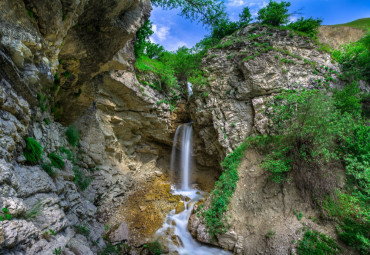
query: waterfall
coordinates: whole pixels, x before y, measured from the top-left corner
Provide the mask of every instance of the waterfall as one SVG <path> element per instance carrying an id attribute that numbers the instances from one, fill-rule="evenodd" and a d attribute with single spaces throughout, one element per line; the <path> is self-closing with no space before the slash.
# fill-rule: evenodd
<path id="1" fill-rule="evenodd" d="M 177 129 L 174 137 L 172 150 L 171 155 L 171 175 L 174 176 L 178 167 L 181 172 L 181 189 L 186 190 L 190 189 L 190 181 L 192 161 L 192 123 L 188 123 L 180 126 Z M 180 150 L 180 155 L 176 152 L 178 142 L 181 145 Z M 179 142 L 179 134 L 181 131 L 181 139 Z"/>
<path id="2" fill-rule="evenodd" d="M 190 98 L 193 94 L 192 87 L 192 83 L 188 82 L 187 85 L 188 97 Z"/>
<path id="3" fill-rule="evenodd" d="M 156 237 L 162 239 L 171 254 L 187 255 L 191 254 L 204 255 L 231 255 L 231 253 L 214 247 L 210 247 L 197 242 L 192 236 L 188 229 L 188 222 L 195 204 L 207 194 L 200 190 L 192 188 L 190 184 L 192 165 L 192 123 L 188 123 L 179 126 L 175 133 L 171 155 L 171 160 L 170 164 L 171 168 L 171 177 L 175 180 L 175 176 L 181 180 L 181 186 L 177 189 L 173 190 L 172 194 L 177 195 L 181 195 L 183 204 L 185 209 L 177 214 L 175 209 L 168 214 L 163 225 L 156 233 Z"/>

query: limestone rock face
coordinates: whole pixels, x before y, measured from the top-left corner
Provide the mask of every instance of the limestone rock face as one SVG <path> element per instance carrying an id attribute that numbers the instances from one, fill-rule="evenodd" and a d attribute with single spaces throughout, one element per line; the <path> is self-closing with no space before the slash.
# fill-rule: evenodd
<path id="1" fill-rule="evenodd" d="M 329 46 L 338 50 L 339 46 L 346 43 L 355 42 L 361 39 L 366 33 L 366 31 L 364 30 L 351 27 L 339 26 L 341 27 L 327 26 L 320 26 L 319 29 L 318 38 L 320 42 L 326 44 L 331 45 Z"/>
<path id="2" fill-rule="evenodd" d="M 223 158 L 234 149 L 248 136 L 254 133 L 266 133 L 267 120 L 263 114 L 263 110 L 270 96 L 284 89 L 310 89 L 320 87 L 325 80 L 328 70 L 339 71 L 338 67 L 331 63 L 331 58 L 328 53 L 319 51 L 314 42 L 308 38 L 295 35 L 287 30 L 278 30 L 255 24 L 252 24 L 223 39 L 218 46 L 208 50 L 207 55 L 203 60 L 203 69 L 206 74 L 209 84 L 203 88 L 198 88 L 191 100 L 191 113 L 197 135 L 195 151 L 199 154 L 197 161 L 203 165 L 218 165 Z M 333 86 L 337 84 L 330 80 L 327 84 Z M 202 156 L 201 152 L 205 152 L 207 156 Z"/>

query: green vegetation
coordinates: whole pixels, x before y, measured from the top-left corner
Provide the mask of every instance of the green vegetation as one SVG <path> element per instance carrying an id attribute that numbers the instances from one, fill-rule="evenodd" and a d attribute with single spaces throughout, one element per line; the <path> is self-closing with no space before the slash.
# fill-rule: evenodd
<path id="1" fill-rule="evenodd" d="M 69 126 L 67 129 L 65 134 L 67 138 L 67 140 L 71 146 L 76 147 L 78 145 L 79 139 L 79 131 L 73 126 Z"/>
<path id="2" fill-rule="evenodd" d="M 326 235 L 314 230 L 307 229 L 303 235 L 303 239 L 298 241 L 298 245 L 297 252 L 298 255 L 332 255 L 339 254 L 341 250 L 334 240 Z"/>
<path id="3" fill-rule="evenodd" d="M 60 255 L 62 253 L 62 249 L 63 248 L 59 247 L 54 249 L 53 254 L 58 255 Z"/>
<path id="4" fill-rule="evenodd" d="M 40 214 L 43 207 L 43 205 L 42 200 L 38 200 L 24 215 L 24 218 L 27 219 L 32 219 L 36 217 L 36 216 Z"/>
<path id="5" fill-rule="evenodd" d="M 52 166 L 53 166 L 59 169 L 63 169 L 65 165 L 65 164 L 62 157 L 58 155 L 55 153 L 50 153 L 48 156 L 49 160 L 50 159 Z"/>
<path id="6" fill-rule="evenodd" d="M 270 0 L 267 6 L 260 9 L 258 12 L 257 20 L 258 20 L 263 24 L 269 25 L 277 27 L 288 23 L 290 14 L 288 14 L 288 7 L 290 7 L 291 3 L 289 2 L 281 1 L 280 3 Z"/>
<path id="7" fill-rule="evenodd" d="M 359 19 L 348 23 L 333 25 L 333 27 L 337 27 L 344 26 L 356 28 L 365 30 L 370 31 L 370 18 L 362 18 L 364 19 Z"/>
<path id="8" fill-rule="evenodd" d="M 42 169 L 52 178 L 58 177 L 57 176 L 57 172 L 54 170 L 52 165 L 51 164 L 47 164 L 45 163 L 41 165 Z"/>
<path id="9" fill-rule="evenodd" d="M 370 127 L 366 125 L 366 121 L 362 115 L 361 100 L 357 83 L 349 83 L 343 90 L 317 90 L 285 91 L 275 97 L 269 104 L 267 114 L 272 120 L 270 128 L 272 135 L 268 136 L 259 136 L 248 139 L 250 145 L 252 145 L 266 153 L 262 166 L 269 172 L 272 180 L 277 183 L 283 183 L 288 180 L 293 180 L 302 189 L 311 195 L 316 204 L 322 208 L 330 218 L 338 222 L 338 233 L 341 240 L 364 254 L 370 252 L 370 205 L 370 177 L 368 173 L 370 158 Z M 336 192 L 337 178 L 330 169 L 330 165 L 340 160 L 345 164 L 347 181 L 346 189 Z M 301 213 L 295 212 L 298 220 L 302 217 Z"/>
<path id="10" fill-rule="evenodd" d="M 344 79 L 348 81 L 355 80 L 364 80 L 370 83 L 370 32 L 364 38 L 357 42 L 347 44 L 343 45 L 341 50 L 336 50 L 332 51 L 332 56 L 341 66 L 343 73 Z"/>
<path id="11" fill-rule="evenodd" d="M 150 255 L 161 255 L 162 253 L 162 248 L 159 242 L 158 241 L 154 241 L 156 242 L 148 243 L 143 245 L 143 248 L 146 248 L 148 251 Z"/>
<path id="12" fill-rule="evenodd" d="M 82 170 L 77 166 L 74 166 L 73 169 L 74 175 L 75 173 L 74 182 L 80 189 L 82 191 L 86 190 L 88 186 L 89 186 L 91 182 L 91 178 Z"/>
<path id="13" fill-rule="evenodd" d="M 276 233 L 275 231 L 271 230 L 270 230 L 266 233 L 265 237 L 268 239 L 273 237 Z"/>
<path id="14" fill-rule="evenodd" d="M 207 210 L 202 213 L 205 223 L 208 228 L 210 235 L 214 237 L 214 236 L 218 234 L 225 233 L 228 227 L 227 222 L 227 217 L 226 213 L 228 205 L 233 194 L 236 188 L 236 185 L 239 178 L 237 169 L 244 155 L 247 144 L 244 142 L 224 159 L 222 166 L 224 170 L 218 181 L 215 183 L 215 187 L 211 194 L 211 202 L 210 206 Z"/>
<path id="15" fill-rule="evenodd" d="M 75 226 L 76 233 L 83 235 L 86 237 L 88 237 L 90 234 L 91 230 L 89 228 L 88 224 L 84 223 L 86 224 L 78 225 Z"/>
<path id="16" fill-rule="evenodd" d="M 0 213 L 0 222 L 3 221 L 7 220 L 11 220 L 13 218 L 11 214 L 9 213 L 9 209 L 6 207 L 2 208 L 2 209 Z"/>
<path id="17" fill-rule="evenodd" d="M 307 19 L 305 19 L 302 17 L 296 21 L 291 23 L 287 25 L 287 28 L 289 28 L 295 31 L 298 31 L 313 38 L 317 36 L 319 26 L 320 26 L 323 20 L 319 19 L 314 19 L 311 17 Z"/>
<path id="18" fill-rule="evenodd" d="M 26 147 L 23 153 L 23 154 L 28 162 L 32 164 L 36 164 L 40 161 L 42 160 L 43 149 L 41 145 L 33 138 L 32 137 L 28 137 L 25 139 L 26 143 Z"/>
<path id="19" fill-rule="evenodd" d="M 66 155 L 68 160 L 72 160 L 72 154 L 70 150 L 64 147 L 62 147 L 59 149 L 60 153 L 61 153 Z"/>

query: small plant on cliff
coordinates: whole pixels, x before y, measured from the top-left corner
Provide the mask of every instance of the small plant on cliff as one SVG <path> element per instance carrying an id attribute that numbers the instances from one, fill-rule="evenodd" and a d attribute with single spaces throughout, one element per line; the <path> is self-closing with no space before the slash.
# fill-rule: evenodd
<path id="1" fill-rule="evenodd" d="M 28 137 L 25 139 L 26 143 L 26 147 L 23 153 L 24 157 L 25 155 L 26 160 L 32 164 L 36 164 L 40 161 L 42 160 L 43 149 L 41 145 L 33 138 L 32 137 Z"/>
<path id="2" fill-rule="evenodd" d="M 48 157 L 50 160 L 52 165 L 57 168 L 62 169 L 64 168 L 65 164 L 62 157 L 58 155 L 55 153 L 50 153 L 48 156 Z"/>
<path id="3" fill-rule="evenodd" d="M 321 255 L 319 254 L 326 255 L 332 255 L 339 254 L 341 250 L 334 240 L 326 235 L 314 230 L 307 229 L 303 235 L 303 239 L 298 241 L 298 245 L 297 252 L 298 255 L 310 255 L 314 254 Z"/>
<path id="4" fill-rule="evenodd" d="M 66 134 L 67 140 L 71 146 L 76 147 L 78 145 L 79 139 L 79 131 L 72 125 L 68 127 L 65 134 Z"/>
<path id="5" fill-rule="evenodd" d="M 162 248 L 159 242 L 157 241 L 154 242 L 145 244 L 142 246 L 147 249 L 150 255 L 161 255 L 162 253 Z"/>
<path id="6" fill-rule="evenodd" d="M 77 186 L 83 191 L 87 189 L 91 182 L 91 178 L 84 173 L 78 166 L 74 166 L 73 169 L 74 175 L 75 173 L 74 181 Z"/>
<path id="7" fill-rule="evenodd" d="M 60 247 L 56 248 L 55 248 L 53 252 L 54 255 L 60 255 L 62 252 L 62 248 Z"/>
<path id="8" fill-rule="evenodd" d="M 57 172 L 54 170 L 52 165 L 51 164 L 47 164 L 45 163 L 41 165 L 42 169 L 51 177 L 53 178 L 57 177 Z"/>
<path id="9" fill-rule="evenodd" d="M 88 224 L 85 223 L 81 225 L 76 225 L 75 227 L 76 233 L 83 235 L 86 237 L 88 237 L 90 234 L 91 230 L 89 228 Z"/>
<path id="10" fill-rule="evenodd" d="M 0 221 L 11 220 L 13 218 L 11 214 L 10 215 L 9 210 L 7 207 L 3 207 L 5 208 L 2 208 L 0 215 Z"/>
<path id="11" fill-rule="evenodd" d="M 222 167 L 224 168 L 224 171 L 217 182 L 215 183 L 215 187 L 211 194 L 211 203 L 209 208 L 202 214 L 209 232 L 212 237 L 216 236 L 217 234 L 221 234 L 227 231 L 228 226 L 227 221 L 226 211 L 236 187 L 239 178 L 237 169 L 244 155 L 245 149 L 247 148 L 247 144 L 244 142 L 224 159 L 222 163 Z"/>

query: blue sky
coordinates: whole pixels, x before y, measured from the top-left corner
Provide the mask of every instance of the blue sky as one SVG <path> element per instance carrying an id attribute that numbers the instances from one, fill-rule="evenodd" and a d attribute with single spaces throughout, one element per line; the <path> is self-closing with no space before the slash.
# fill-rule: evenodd
<path id="1" fill-rule="evenodd" d="M 164 10 L 160 8 L 154 7 L 150 19 L 153 23 L 154 35 L 150 38 L 153 42 L 161 44 L 168 50 L 173 51 L 182 46 L 192 47 L 204 37 L 209 32 L 200 24 L 193 23 L 178 15 L 179 10 Z M 352 21 L 361 18 L 370 17 L 370 0 L 291 0 L 290 12 L 298 11 L 302 14 L 291 17 L 293 20 L 301 16 L 306 17 L 322 18 L 324 25 L 340 24 Z M 227 7 L 227 11 L 231 20 L 237 20 L 239 14 L 244 7 L 248 6 L 255 18 L 259 9 L 267 5 L 268 0 L 224 0 Z"/>

